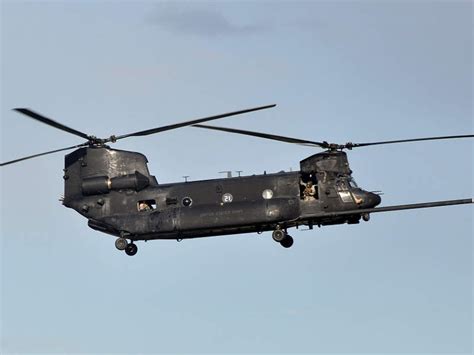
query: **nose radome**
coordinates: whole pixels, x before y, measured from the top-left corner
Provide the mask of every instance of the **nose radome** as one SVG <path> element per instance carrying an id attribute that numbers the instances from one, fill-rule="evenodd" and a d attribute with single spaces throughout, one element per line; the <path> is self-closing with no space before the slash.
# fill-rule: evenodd
<path id="1" fill-rule="evenodd" d="M 371 207 L 374 207 L 380 204 L 381 202 L 381 197 L 377 194 L 370 192 L 368 194 L 368 201 Z"/>

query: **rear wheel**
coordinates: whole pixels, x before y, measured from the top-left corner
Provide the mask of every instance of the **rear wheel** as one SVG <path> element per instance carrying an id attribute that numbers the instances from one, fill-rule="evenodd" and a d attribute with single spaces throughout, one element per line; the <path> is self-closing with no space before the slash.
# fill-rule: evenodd
<path id="1" fill-rule="evenodd" d="M 280 243 L 284 248 L 290 248 L 293 244 L 294 240 L 293 239 L 290 235 L 286 235 Z"/>
<path id="2" fill-rule="evenodd" d="M 130 256 L 132 256 L 136 254 L 138 250 L 137 246 L 133 243 L 128 243 L 125 249 L 125 253 Z"/>

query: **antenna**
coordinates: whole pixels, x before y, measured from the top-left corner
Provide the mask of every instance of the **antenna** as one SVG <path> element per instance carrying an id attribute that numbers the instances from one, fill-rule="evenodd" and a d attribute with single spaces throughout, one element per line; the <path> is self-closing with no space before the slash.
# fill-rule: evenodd
<path id="1" fill-rule="evenodd" d="M 188 182 L 188 178 L 191 176 L 181 176 L 184 178 L 185 182 Z"/>
<path id="2" fill-rule="evenodd" d="M 241 177 L 241 173 L 244 171 L 240 170 L 237 170 L 236 173 L 238 173 L 238 177 Z"/>

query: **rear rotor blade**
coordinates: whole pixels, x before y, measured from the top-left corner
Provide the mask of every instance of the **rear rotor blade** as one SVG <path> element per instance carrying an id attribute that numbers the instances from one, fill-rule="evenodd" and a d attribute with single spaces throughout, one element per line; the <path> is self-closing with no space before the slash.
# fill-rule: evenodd
<path id="1" fill-rule="evenodd" d="M 111 141 L 125 138 L 133 136 L 144 136 L 162 132 L 178 128 L 196 124 L 209 121 L 231 116 L 242 114 L 254 111 L 266 109 L 271 108 L 277 106 L 274 104 L 270 105 L 252 108 L 233 112 L 216 115 L 183 122 L 164 126 L 136 132 L 115 137 L 111 137 L 108 141 Z"/>
<path id="2" fill-rule="evenodd" d="M 56 128 L 70 133 L 76 135 L 85 139 L 89 140 L 89 136 L 86 134 L 77 130 L 73 129 L 53 120 L 37 113 L 29 109 L 25 108 L 15 108 L 13 110 L 21 113 L 29 117 L 37 120 L 48 125 Z"/>
<path id="3" fill-rule="evenodd" d="M 270 134 L 258 132 L 237 129 L 222 127 L 202 125 L 197 124 L 192 126 L 195 127 L 202 128 L 221 131 L 239 134 L 257 137 L 267 139 L 285 142 L 288 143 L 298 144 L 307 146 L 316 147 L 314 146 L 325 148 L 329 145 L 325 142 L 318 142 L 288 137 Z"/>
<path id="4" fill-rule="evenodd" d="M 379 145 L 387 144 L 402 143 L 419 141 L 440 140 L 449 139 L 470 138 L 474 138 L 474 135 L 457 135 L 455 136 L 449 136 L 429 137 L 423 138 L 407 139 L 401 140 L 383 141 L 379 142 L 361 143 L 348 143 L 346 144 L 346 148 L 362 147 L 366 146 Z"/>
<path id="5" fill-rule="evenodd" d="M 72 149 L 87 146 L 88 144 L 89 143 L 84 143 L 82 144 L 69 147 L 46 152 L 33 155 L 17 159 L 3 163 L 0 163 L 0 166 L 3 166 L 19 162 L 21 161 L 30 159 L 45 155 L 46 155 L 58 152 Z"/>

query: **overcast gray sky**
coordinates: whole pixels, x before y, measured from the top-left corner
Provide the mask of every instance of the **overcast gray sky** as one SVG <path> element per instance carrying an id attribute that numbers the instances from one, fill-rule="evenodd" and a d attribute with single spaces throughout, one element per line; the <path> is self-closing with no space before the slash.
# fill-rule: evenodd
<path id="1" fill-rule="evenodd" d="M 1 266 L 1 352 L 6 353 L 223 353 L 301 353 L 472 353 L 472 205 L 377 214 L 367 223 L 293 231 L 295 245 L 287 251 L 272 241 L 270 233 L 188 240 L 139 243 L 139 253 L 133 259 L 115 250 L 113 237 L 90 230 L 82 216 L 61 206 L 63 157 L 61 153 L 1 168 Z M 219 121 L 220 125 L 316 140 L 363 142 L 440 135 L 473 134 L 472 1 L 352 1 L 102 2 L 80 1 L 29 2 L 1 1 L 1 161 L 80 143 L 76 138 L 10 111 L 13 107 L 29 107 L 76 129 L 100 136 L 126 133 L 193 118 L 273 103 L 277 108 Z M 473 196 L 473 141 L 461 140 L 361 148 L 348 153 L 355 179 L 367 190 L 383 190 L 383 205 L 465 198 Z M 245 175 L 299 168 L 299 161 L 318 151 L 310 148 L 191 128 L 185 128 L 153 136 L 123 140 L 114 147 L 145 153 L 159 182 L 181 181 L 184 174 L 195 180 L 219 177 L 219 170 L 243 170 Z"/>

